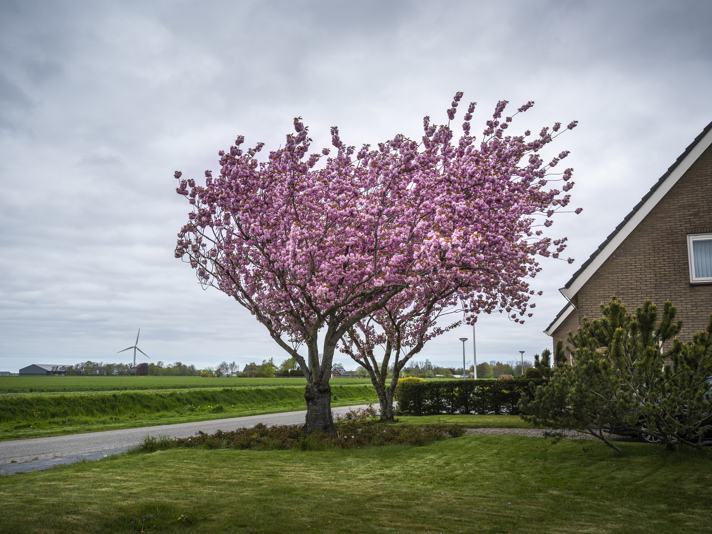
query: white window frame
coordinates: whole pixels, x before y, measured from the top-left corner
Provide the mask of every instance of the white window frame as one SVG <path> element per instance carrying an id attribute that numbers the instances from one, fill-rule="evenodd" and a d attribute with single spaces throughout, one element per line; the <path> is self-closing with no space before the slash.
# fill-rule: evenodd
<path id="1" fill-rule="evenodd" d="M 688 252 L 688 258 L 690 273 L 690 282 L 694 284 L 697 283 L 712 283 L 712 277 L 696 277 L 694 270 L 693 243 L 696 241 L 712 241 L 712 233 L 705 233 L 703 234 L 690 234 L 687 236 Z"/>

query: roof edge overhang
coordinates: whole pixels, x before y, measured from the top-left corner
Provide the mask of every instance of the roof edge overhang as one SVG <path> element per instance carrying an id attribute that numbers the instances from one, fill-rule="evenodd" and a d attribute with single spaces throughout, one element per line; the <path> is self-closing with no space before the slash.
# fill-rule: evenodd
<path id="1" fill-rule="evenodd" d="M 547 336 L 554 337 L 554 333 L 563 323 L 568 317 L 576 308 L 573 302 L 571 302 L 565 294 L 564 297 L 568 301 L 548 327 L 543 331 Z M 558 291 L 562 291 L 564 289 L 563 287 Z M 563 291 L 561 294 L 563 295 Z"/>
<path id="2" fill-rule="evenodd" d="M 576 308 L 570 301 L 565 306 L 559 313 L 552 323 L 543 332 L 552 338 L 554 333 Z"/>
<path id="3" fill-rule="evenodd" d="M 711 122 L 697 140 L 689 147 L 685 156 L 673 166 L 653 188 L 649 197 L 629 215 L 627 222 L 610 236 L 606 245 L 590 259 L 588 264 L 559 291 L 570 301 L 581 288 L 613 253 L 672 188 L 692 165 L 705 151 L 712 143 L 712 124 Z M 553 324 L 546 330 L 547 334 L 552 328 Z"/>

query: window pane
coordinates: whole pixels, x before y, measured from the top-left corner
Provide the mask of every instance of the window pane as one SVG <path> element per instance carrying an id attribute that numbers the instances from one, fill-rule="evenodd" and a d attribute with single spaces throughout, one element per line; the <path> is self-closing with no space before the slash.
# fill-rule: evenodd
<path id="1" fill-rule="evenodd" d="M 712 239 L 708 240 L 696 240 L 692 242 L 693 248 L 694 266 L 695 278 L 712 278 Z"/>

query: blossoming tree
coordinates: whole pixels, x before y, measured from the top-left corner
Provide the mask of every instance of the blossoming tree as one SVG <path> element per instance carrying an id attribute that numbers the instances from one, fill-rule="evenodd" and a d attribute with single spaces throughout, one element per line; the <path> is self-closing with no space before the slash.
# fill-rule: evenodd
<path id="1" fill-rule="evenodd" d="M 298 363 L 307 380 L 305 395 L 307 404 L 306 431 L 333 431 L 329 383 L 334 353 L 340 341 L 360 323 L 399 301 L 410 310 L 426 310 L 431 301 L 436 309 L 457 294 L 473 314 L 503 309 L 517 322 L 530 313 L 532 292 L 526 280 L 540 270 L 535 256 L 557 256 L 565 249 L 565 239 L 551 240 L 537 226 L 550 227 L 554 213 L 569 203 L 571 168 L 558 175 L 564 184 L 561 190 L 550 186 L 551 169 L 569 153 L 565 151 L 545 164 L 539 152 L 561 132 L 559 122 L 532 137 L 529 131 L 520 136 L 504 135 L 513 118 L 502 116 L 507 103 L 500 101 L 478 144 L 469 129 L 475 105 L 470 103 L 462 125 L 463 135 L 455 142 L 450 124 L 438 126 L 424 118 L 424 133 L 419 143 L 400 134 L 372 149 L 368 144 L 358 150 L 343 143 L 335 126 L 331 131 L 333 149 L 309 154 L 311 141 L 300 117 L 294 120 L 294 133 L 287 135 L 285 146 L 260 159 L 263 143 L 245 150 L 242 135 L 227 152 L 220 151 L 221 170 L 217 179 L 207 170 L 204 186 L 176 172 L 178 194 L 186 196 L 193 208 L 178 235 L 175 257 L 189 261 L 201 283 L 225 292 L 250 311 L 275 341 Z M 458 92 L 447 114 L 452 122 L 462 94 Z M 518 109 L 521 113 L 531 107 L 531 102 Z"/>

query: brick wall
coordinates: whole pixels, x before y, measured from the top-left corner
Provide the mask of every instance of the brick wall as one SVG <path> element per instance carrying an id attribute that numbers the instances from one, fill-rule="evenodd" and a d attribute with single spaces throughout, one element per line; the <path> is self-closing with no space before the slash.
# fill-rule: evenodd
<path id="1" fill-rule="evenodd" d="M 712 308 L 712 284 L 690 284 L 687 242 L 687 234 L 712 232 L 712 146 L 701 156 L 576 294 L 577 307 L 553 334 L 554 345 L 558 339 L 565 339 L 567 332 L 575 330 L 584 316 L 595 318 L 600 317 L 600 305 L 609 301 L 613 294 L 624 302 L 631 313 L 647 299 L 652 300 L 661 312 L 663 303 L 669 299 L 678 308 L 678 319 L 685 321 L 679 339 L 689 341 L 693 334 L 706 328 Z"/>
<path id="2" fill-rule="evenodd" d="M 580 310 L 575 309 L 570 312 L 568 316 L 552 335 L 553 343 L 552 354 L 555 350 L 556 344 L 561 339 L 566 346 L 567 337 L 569 332 L 575 332 L 580 325 Z"/>

